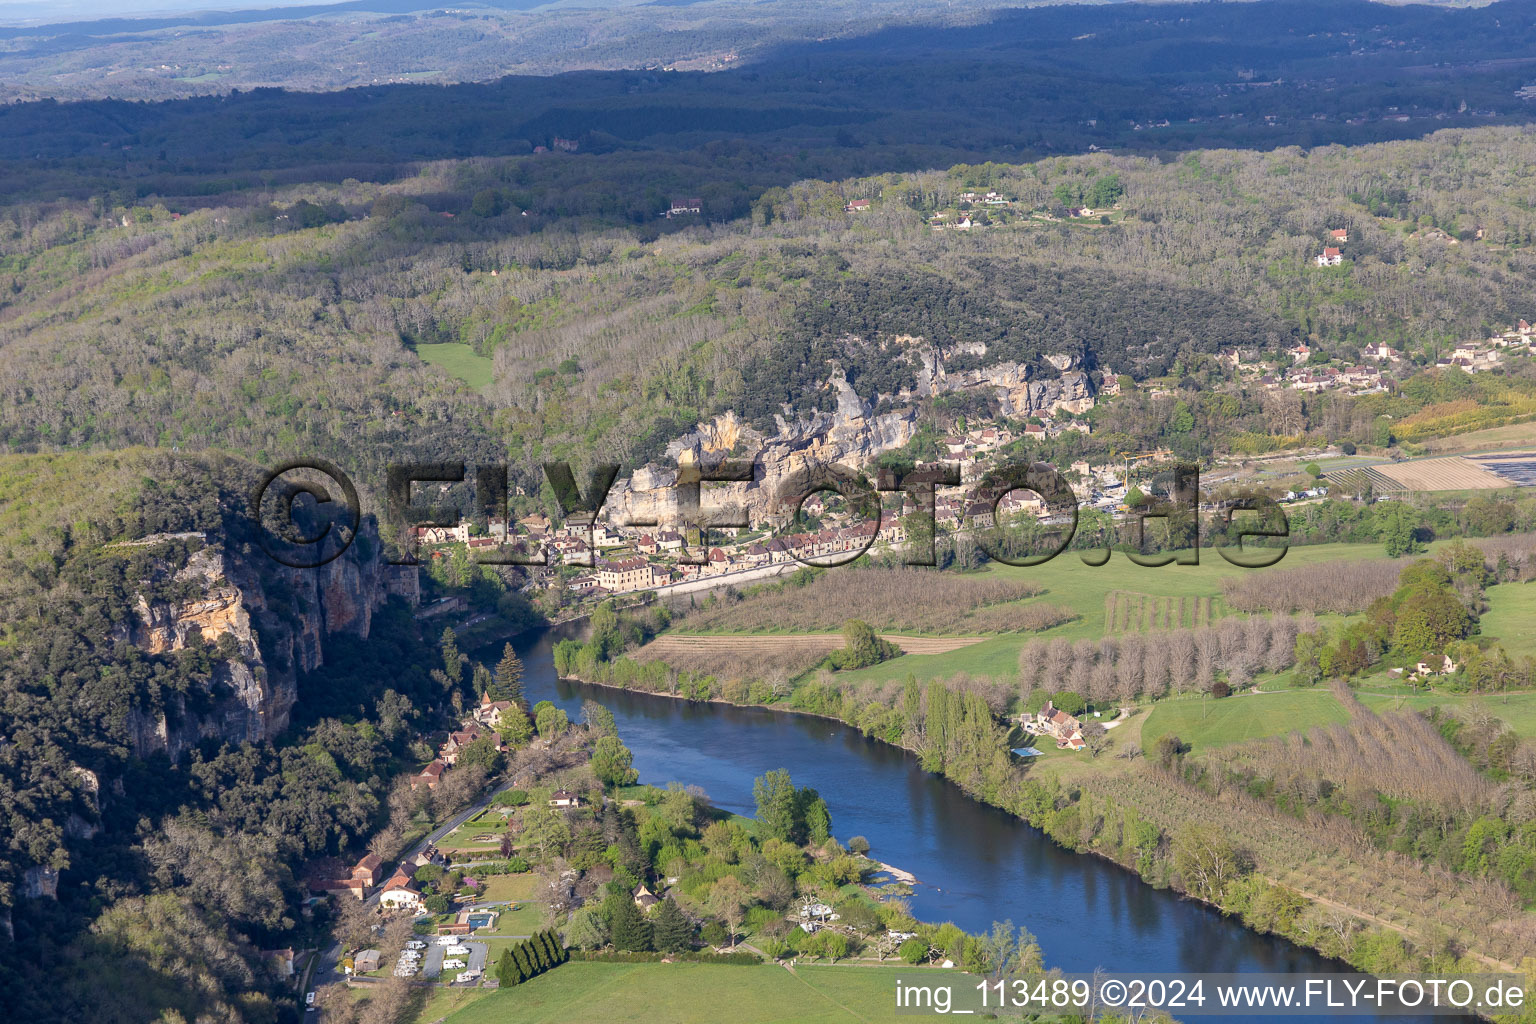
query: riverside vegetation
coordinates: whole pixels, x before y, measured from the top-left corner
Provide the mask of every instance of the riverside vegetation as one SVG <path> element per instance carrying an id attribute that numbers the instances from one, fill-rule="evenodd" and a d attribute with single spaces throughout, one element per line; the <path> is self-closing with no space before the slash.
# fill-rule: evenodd
<path id="1" fill-rule="evenodd" d="M 1376 974 L 1424 967 L 1474 969 L 1527 963 L 1536 929 L 1536 739 L 1501 722 L 1496 701 L 1459 706 L 1455 694 L 1527 690 L 1536 667 L 1471 634 L 1492 578 L 1526 579 L 1532 566 L 1530 538 L 1440 545 L 1433 559 L 1356 558 L 1364 571 L 1344 570 L 1320 547 L 1308 568 L 1278 573 L 1275 587 L 1257 588 L 1261 575 L 1206 574 L 1204 587 L 1242 609 L 1209 626 L 1139 630 L 1100 637 L 1016 639 L 1017 668 L 1003 677 L 935 672 L 921 683 L 903 665 L 956 657 L 902 658 L 848 671 L 763 664 L 747 645 L 720 677 L 623 654 L 625 625 L 604 619 L 591 641 L 557 646 L 557 669 L 591 681 L 702 700 L 723 700 L 828 716 L 915 753 L 923 767 L 952 779 L 974 797 L 1023 817 L 1065 846 L 1114 859 L 1148 879 L 1211 902 L 1259 930 L 1278 932 Z M 1038 709 L 1047 698 L 1074 714 L 1088 704 L 1122 715 L 1112 731 L 1087 718 L 1088 751 L 1017 761 L 1009 755 L 1013 712 Z M 1156 725 L 1165 710 L 1186 709 L 1193 698 L 1197 725 L 1206 700 L 1247 720 L 1273 719 L 1270 738 L 1241 742 L 1242 731 L 1196 748 Z M 1383 671 L 1445 649 L 1468 661 L 1467 668 L 1431 682 L 1439 695 L 1416 698 L 1422 711 L 1396 711 L 1377 688 L 1413 693 Z M 713 604 L 700 614 L 714 629 L 729 628 L 734 607 L 753 623 L 755 605 L 794 592 L 780 583 L 763 596 Z M 1062 569 L 1031 588 L 1045 601 L 1070 570 Z M 1285 724 L 1292 696 L 1323 699 Z M 999 586 L 996 571 L 981 576 L 985 589 Z M 864 569 L 833 570 L 856 579 Z M 1360 697 L 1343 682 L 1354 676 Z"/>
<path id="2" fill-rule="evenodd" d="M 398 523 L 369 527 L 328 588 L 268 566 L 242 522 L 247 491 L 266 464 L 291 455 L 330 457 L 357 477 L 371 511 L 391 461 L 510 462 L 515 513 L 554 509 L 541 461 L 648 463 L 698 422 L 730 411 L 756 426 L 830 406 L 834 368 L 871 410 L 911 412 L 917 434 L 887 465 L 934 457 L 946 432 L 1000 411 L 986 391 L 907 397 L 926 345 L 950 345 L 959 374 L 1011 361 L 1044 384 L 1070 356 L 1104 400 L 1029 454 L 1056 462 L 1162 447 L 1185 459 L 1258 458 L 1333 442 L 1402 453 L 1477 431 L 1519 429 L 1536 419 L 1536 363 L 1525 356 L 1478 375 L 1433 366 L 1454 345 L 1531 316 L 1536 155 L 1516 67 L 1480 64 L 1489 49 L 1522 45 L 1513 3 L 1453 14 L 1362 4 L 1209 5 L 1026 12 L 942 32 L 943 62 L 909 49 L 941 34 L 901 26 L 728 76 L 622 71 L 434 89 L 369 88 L 332 95 L 261 90 L 168 103 L 14 103 L 0 120 L 0 838 L 0 997 L 17 1018 L 268 1022 L 301 1010 L 260 951 L 322 945 L 339 919 L 304 915 L 306 869 L 401 847 L 472 802 L 497 764 L 482 746 L 428 795 L 401 781 L 498 674 L 473 670 L 401 601 L 365 584 Z M 767 704 L 845 719 L 1076 849 L 1097 853 L 1370 970 L 1512 961 L 1530 952 L 1529 647 L 1487 635 L 1525 596 L 1536 504 L 1523 495 L 1375 504 L 1330 499 L 1293 510 L 1294 561 L 1440 555 L 1451 535 L 1491 538 L 1414 576 L 1370 567 L 1330 591 L 1277 569 L 1272 590 L 1166 568 L 1083 581 L 1063 563 L 1024 574 L 951 550 L 960 581 L 922 582 L 949 604 L 917 613 L 873 595 L 883 577 L 803 577 L 800 595 L 767 590 L 680 617 L 719 633 L 765 625 L 805 597 L 800 628 L 847 631 L 831 664 L 730 660 L 671 669 L 641 645 L 670 621 L 599 608 L 589 644 L 561 650 L 563 670 L 686 697 Z M 1232 380 L 1217 351 L 1242 345 L 1280 356 L 1304 340 L 1321 362 L 1385 342 L 1404 352 L 1402 382 L 1378 394 L 1271 392 Z M 1133 709 L 1083 754 L 1014 763 L 1010 715 L 1049 698 Z M 743 822 L 695 822 L 656 840 L 713 885 L 749 873 L 772 844 Z M 579 823 L 568 842 L 542 814 L 543 845 L 616 872 L 610 844 L 653 877 L 636 837 L 683 800 L 645 793 L 646 809 Z M 558 596 L 530 610 L 521 575 L 447 557 L 423 574 L 428 597 L 457 592 L 522 624 L 559 611 Z M 203 643 L 199 628 L 150 639 L 142 613 L 202 603 L 253 599 L 251 635 Z M 1274 88 L 1235 86 L 1253 51 L 1205 42 L 1250 33 L 1281 41 Z M 949 655 L 893 655 L 878 630 L 984 635 Z M 53 75 L 84 40 L 50 37 L 14 95 Z M 1453 655 L 1458 671 L 1414 686 L 1386 674 L 1430 653 Z M 1082 670 L 1070 693 L 1025 671 L 1018 654 Z M 824 843 L 795 881 L 845 867 L 853 851 Z M 1354 239 L 1343 265 L 1314 267 L 1317 248 L 1338 227 Z M 627 783 L 622 744 L 606 736 L 599 761 L 608 786 Z M 1416 741 L 1357 778 L 1349 755 Z M 516 987 L 537 995 L 567 971 L 634 966 L 572 963 Z M 717 823 L 729 833 L 730 867 L 704 840 Z M 693 196 L 703 213 L 663 219 L 671 198 Z M 964 194 L 992 189 L 1012 205 L 982 210 Z M 505 768 L 557 769 L 524 747 Z M 1084 76 L 1082 50 L 1124 74 Z M 911 89 L 942 64 L 954 88 Z M 195 580 L 212 552 L 234 577 Z M 1348 677 L 1360 707 L 1316 680 Z M 532 154 L 571 132 L 578 152 Z M 477 49 L 446 77 L 478 77 Z M 932 230 L 965 212 L 972 230 Z M 707 38 L 741 39 L 739 21 Z"/>

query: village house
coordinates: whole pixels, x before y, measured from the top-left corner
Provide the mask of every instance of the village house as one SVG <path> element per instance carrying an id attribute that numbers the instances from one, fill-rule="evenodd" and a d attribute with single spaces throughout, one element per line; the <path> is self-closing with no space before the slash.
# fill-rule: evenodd
<path id="1" fill-rule="evenodd" d="M 1329 234 L 1329 240 L 1340 243 L 1348 243 L 1348 230 L 1342 229 L 1330 229 Z"/>
<path id="2" fill-rule="evenodd" d="M 411 777 L 410 785 L 412 789 L 424 787 L 430 790 L 436 787 L 439 783 L 443 774 L 448 767 L 446 763 L 440 760 L 432 760 L 418 775 Z"/>
<path id="3" fill-rule="evenodd" d="M 632 894 L 635 905 L 642 911 L 647 911 L 662 901 L 642 883 L 634 889 Z"/>
<path id="4" fill-rule="evenodd" d="M 644 557 L 633 557 L 599 561 L 597 565 L 597 578 L 599 586 L 612 593 L 621 593 L 648 589 L 657 585 L 656 574 L 652 565 Z"/>
<path id="5" fill-rule="evenodd" d="M 846 212 L 861 212 L 867 210 L 871 207 L 871 201 L 867 199 L 855 199 L 846 204 L 845 209 Z"/>
<path id="6" fill-rule="evenodd" d="M 412 537 L 419 543 L 432 545 L 452 543 L 465 543 L 470 539 L 468 523 L 461 522 L 457 525 L 451 527 L 437 526 L 422 526 L 414 527 L 411 531 Z"/>
<path id="7" fill-rule="evenodd" d="M 308 881 L 308 888 L 311 892 L 340 897 L 349 896 L 362 901 L 365 897 L 366 884 L 360 879 L 355 878 L 339 879 L 317 878 Z"/>
<path id="8" fill-rule="evenodd" d="M 294 975 L 294 950 L 290 948 L 259 951 L 260 958 L 270 966 L 276 976 L 280 978 L 288 978 Z"/>
<path id="9" fill-rule="evenodd" d="M 423 905 L 420 893 L 413 887 L 411 878 L 403 872 L 397 872 L 382 887 L 378 897 L 380 905 L 387 909 L 395 910 L 420 911 Z"/>
<path id="10" fill-rule="evenodd" d="M 678 199 L 673 199 L 665 216 L 669 219 L 679 216 L 702 214 L 702 201 L 698 196 Z"/>
<path id="11" fill-rule="evenodd" d="M 549 807 L 564 808 L 573 808 L 580 807 L 582 803 L 581 798 L 575 793 L 562 789 L 553 793 L 548 801 Z"/>
<path id="12" fill-rule="evenodd" d="M 995 515 L 993 506 L 988 501 L 977 501 L 969 504 L 965 511 L 965 518 L 973 528 L 987 529 L 995 526 Z"/>
<path id="13" fill-rule="evenodd" d="M 504 749 L 499 734 L 481 728 L 478 722 L 472 721 L 462 729 L 451 733 L 439 749 L 439 759 L 450 766 L 456 763 L 457 758 L 464 748 L 483 738 L 488 738 L 497 751 Z"/>
<path id="14" fill-rule="evenodd" d="M 504 716 L 510 714 L 515 706 L 512 701 L 493 701 L 488 693 L 483 693 L 479 704 L 472 713 L 476 722 L 491 728 L 498 728 L 502 723 Z"/>
<path id="15" fill-rule="evenodd" d="M 1325 247 L 1322 252 L 1315 259 L 1316 265 L 1320 267 L 1340 265 L 1343 261 L 1341 250 L 1336 247 Z"/>
<path id="16" fill-rule="evenodd" d="M 352 870 L 351 877 L 370 887 L 378 884 L 382 869 L 382 860 L 377 854 L 369 853 L 359 860 Z"/>
<path id="17" fill-rule="evenodd" d="M 1457 670 L 1458 666 L 1449 655 L 1442 655 L 1438 662 L 1432 658 L 1417 663 L 1412 671 L 1408 676 L 1409 682 L 1435 675 L 1448 675 L 1453 673 Z"/>
<path id="18" fill-rule="evenodd" d="M 685 539 L 681 534 L 675 531 L 663 531 L 656 536 L 656 547 L 663 552 L 673 552 L 682 549 L 685 545 Z"/>
<path id="19" fill-rule="evenodd" d="M 1026 712 L 1021 718 L 1021 725 L 1026 731 L 1039 735 L 1049 736 L 1057 740 L 1058 746 L 1075 750 L 1080 749 L 1085 745 L 1081 734 L 1081 722 L 1075 717 L 1055 707 L 1049 700 L 1037 715 L 1031 715 Z"/>

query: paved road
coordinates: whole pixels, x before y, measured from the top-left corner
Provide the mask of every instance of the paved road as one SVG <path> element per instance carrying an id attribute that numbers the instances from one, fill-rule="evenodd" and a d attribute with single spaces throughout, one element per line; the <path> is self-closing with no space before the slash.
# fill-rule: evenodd
<path id="1" fill-rule="evenodd" d="M 452 984 L 460 970 L 450 971 L 446 976 L 442 976 L 442 968 L 447 947 L 434 942 L 429 943 L 423 963 L 422 977 L 433 979 Z M 488 944 L 479 942 L 470 941 L 462 943 L 470 950 L 469 955 L 456 957 L 466 962 L 468 970 L 484 971 L 489 950 Z M 479 984 L 473 982 L 465 985 Z"/>
<path id="2" fill-rule="evenodd" d="M 404 864 L 487 807 L 497 795 L 512 787 L 510 780 L 496 786 L 470 807 L 449 819 L 405 851 L 397 863 Z M 346 977 L 340 970 L 338 964 L 344 953 L 340 943 L 334 943 L 315 957 L 311 987 L 344 981 Z M 371 906 L 376 904 L 378 896 L 376 892 L 365 900 L 365 904 Z"/>

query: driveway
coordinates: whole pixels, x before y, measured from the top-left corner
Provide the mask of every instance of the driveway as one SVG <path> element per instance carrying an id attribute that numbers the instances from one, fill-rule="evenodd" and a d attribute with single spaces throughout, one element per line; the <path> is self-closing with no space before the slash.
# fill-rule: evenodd
<path id="1" fill-rule="evenodd" d="M 433 941 L 429 944 L 423 963 L 422 977 L 439 981 L 439 983 L 456 984 L 453 980 L 460 971 L 455 970 L 442 977 L 442 965 L 447 947 Z M 470 949 L 469 955 L 458 957 L 466 962 L 468 970 L 478 970 L 484 972 L 489 949 L 485 943 L 472 941 L 461 943 Z M 464 983 L 469 987 L 476 985 L 477 981 Z"/>

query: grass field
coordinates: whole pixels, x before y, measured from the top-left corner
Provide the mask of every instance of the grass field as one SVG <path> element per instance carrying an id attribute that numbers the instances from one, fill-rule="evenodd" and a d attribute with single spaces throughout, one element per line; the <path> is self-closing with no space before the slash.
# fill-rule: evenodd
<path id="1" fill-rule="evenodd" d="M 1536 421 L 1490 428 L 1441 438 L 1425 439 L 1424 447 L 1431 452 L 1472 452 L 1521 446 L 1536 443 Z"/>
<path id="2" fill-rule="evenodd" d="M 479 355 L 468 345 L 459 343 L 419 344 L 415 349 L 416 353 L 424 362 L 438 367 L 478 389 L 489 385 L 492 380 L 492 360 Z"/>
<path id="3" fill-rule="evenodd" d="M 1536 585 L 1515 583 L 1494 585 L 1486 591 L 1489 609 L 1481 618 L 1482 634 L 1498 639 L 1510 656 L 1516 658 L 1536 654 Z"/>
<path id="4" fill-rule="evenodd" d="M 429 986 L 418 990 L 424 993 L 424 1001 L 412 1018 L 413 1024 L 427 1024 L 438 1021 L 494 994 L 488 990 Z M 354 989 L 354 998 L 359 998 L 368 993 L 365 989 Z"/>
<path id="5" fill-rule="evenodd" d="M 515 900 L 529 900 L 533 895 L 533 891 L 537 883 L 537 878 L 531 871 L 519 874 L 495 875 L 484 879 L 485 884 L 479 899 L 486 901 Z"/>
<path id="6" fill-rule="evenodd" d="M 1475 709 L 1480 709 L 1505 722 L 1511 729 L 1524 736 L 1536 736 L 1536 692 L 1519 692 L 1510 694 L 1457 694 L 1439 693 L 1400 695 L 1361 694 L 1361 701 L 1378 712 L 1401 709 L 1408 710 L 1422 710 L 1435 706 L 1456 710 L 1465 715 Z"/>
<path id="7" fill-rule="evenodd" d="M 1199 565 L 1169 565 L 1152 568 L 1137 565 L 1118 552 L 1102 567 L 1086 566 L 1075 552 L 1067 552 L 1040 566 L 1026 567 L 994 565 L 987 571 L 1044 586 L 1046 593 L 1027 600 L 1067 606 L 1080 616 L 1072 622 L 1038 633 L 997 636 L 953 652 L 934 655 L 906 655 L 874 667 L 845 674 L 850 679 L 903 680 L 910 672 L 921 681 L 965 672 L 977 676 L 1011 676 L 1017 673 L 1017 655 L 1023 644 L 1036 637 L 1099 638 L 1107 633 L 1106 598 L 1117 591 L 1171 600 L 1176 615 L 1179 598 L 1185 598 L 1186 616 L 1192 616 L 1196 599 L 1208 598 L 1212 609 L 1219 609 L 1222 579 L 1240 573 L 1261 573 L 1266 570 L 1235 567 L 1210 549 L 1201 550 Z M 1342 560 L 1380 559 L 1385 555 L 1378 544 L 1293 546 L 1277 566 L 1286 568 Z"/>
<path id="8" fill-rule="evenodd" d="M 1319 690 L 1290 690 L 1241 695 L 1220 699 L 1182 698 L 1164 701 L 1154 706 L 1142 727 L 1143 749 L 1149 749 L 1164 735 L 1176 735 L 1195 750 L 1300 730 L 1348 720 L 1348 713 L 1329 692 Z"/>
<path id="9" fill-rule="evenodd" d="M 799 966 L 794 974 L 775 966 L 748 967 L 699 964 L 624 964 L 571 962 L 513 989 L 480 999 L 447 1017 L 447 1024 L 557 1024 L 602 1021 L 612 1024 L 711 1024 L 728 1019 L 736 1024 L 836 1024 L 896 1018 L 893 997 L 895 979 L 922 972 L 911 967 Z"/>
<path id="10" fill-rule="evenodd" d="M 1348 713 L 1329 692 L 1315 688 L 1236 696 L 1218 700 L 1186 697 L 1160 702 L 1151 709 L 1142 726 L 1141 739 L 1144 749 L 1150 749 L 1163 735 L 1175 735 L 1196 750 L 1346 721 Z M 1477 707 L 1502 720 L 1521 735 L 1536 735 L 1536 693 L 1470 695 L 1443 693 L 1392 694 L 1375 692 L 1360 692 L 1360 700 L 1375 711 L 1423 710 L 1435 705 L 1467 713 Z"/>

